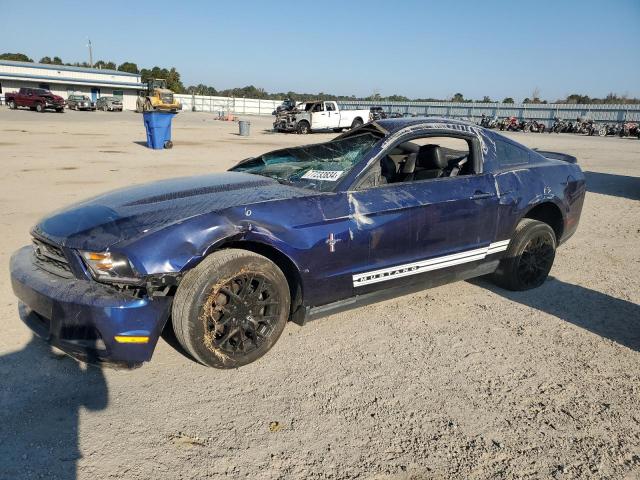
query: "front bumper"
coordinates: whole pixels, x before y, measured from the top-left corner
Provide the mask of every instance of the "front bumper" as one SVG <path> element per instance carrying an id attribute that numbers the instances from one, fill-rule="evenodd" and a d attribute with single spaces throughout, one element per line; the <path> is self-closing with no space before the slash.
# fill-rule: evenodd
<path id="1" fill-rule="evenodd" d="M 23 247 L 11 257 L 10 266 L 13 291 L 20 301 L 19 310 L 22 319 L 37 335 L 74 357 L 93 363 L 108 363 L 133 366 L 150 359 L 170 312 L 171 297 L 136 297 L 119 291 L 112 287 L 90 280 L 62 278 L 38 268 L 33 262 L 33 251 L 31 247 Z M 115 336 L 149 336 L 149 343 L 120 343 L 115 340 Z"/>

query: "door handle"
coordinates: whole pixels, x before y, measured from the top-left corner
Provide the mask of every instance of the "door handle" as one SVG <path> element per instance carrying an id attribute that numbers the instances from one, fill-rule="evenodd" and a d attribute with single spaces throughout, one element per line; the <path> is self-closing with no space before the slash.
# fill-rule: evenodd
<path id="1" fill-rule="evenodd" d="M 494 196 L 494 194 L 493 193 L 485 192 L 480 190 L 476 190 L 471 198 L 474 199 L 481 199 L 488 198 Z"/>

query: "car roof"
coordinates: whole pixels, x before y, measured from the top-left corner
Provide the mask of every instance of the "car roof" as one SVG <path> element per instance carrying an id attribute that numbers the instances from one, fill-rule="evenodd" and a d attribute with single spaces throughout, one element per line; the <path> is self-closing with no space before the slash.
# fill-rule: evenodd
<path id="1" fill-rule="evenodd" d="M 450 118 L 434 117 L 402 117 L 398 118 L 390 118 L 378 120 L 373 123 L 381 127 L 390 134 L 407 127 L 414 126 L 418 127 L 423 125 L 427 128 L 434 128 L 432 124 L 442 124 L 468 126 L 479 128 L 476 124 L 469 122 Z"/>

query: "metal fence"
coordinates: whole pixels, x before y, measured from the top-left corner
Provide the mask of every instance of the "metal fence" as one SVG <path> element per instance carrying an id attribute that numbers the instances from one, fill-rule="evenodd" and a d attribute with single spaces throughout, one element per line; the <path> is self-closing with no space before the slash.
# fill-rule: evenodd
<path id="1" fill-rule="evenodd" d="M 229 114 L 244 115 L 270 115 L 282 101 L 278 100 L 251 99 L 247 98 L 189 95 L 179 94 L 174 96 L 180 101 L 183 106 L 183 110 L 203 112 L 210 112 L 221 115 Z"/>
<path id="2" fill-rule="evenodd" d="M 394 112 L 425 116 L 434 116 L 455 118 L 478 122 L 483 114 L 488 117 L 496 116 L 500 118 L 514 116 L 520 119 L 536 120 L 550 126 L 556 117 L 566 120 L 589 119 L 602 123 L 611 123 L 632 121 L 636 122 L 640 121 L 640 105 L 636 104 L 607 105 L 585 104 L 534 104 L 474 103 L 429 102 L 341 101 L 339 107 L 345 109 L 367 109 L 373 106 L 379 106 L 389 113 Z"/>
<path id="3" fill-rule="evenodd" d="M 536 120 L 550 126 L 556 117 L 566 120 L 574 120 L 579 117 L 583 119 L 590 119 L 602 123 L 611 123 L 632 121 L 640 123 L 640 105 L 629 104 L 615 105 L 563 104 L 528 104 L 432 102 L 337 101 L 341 109 L 368 109 L 372 106 L 379 106 L 389 113 L 395 112 L 403 114 L 457 118 L 479 123 L 482 114 L 488 117 L 507 117 L 514 116 L 520 119 Z M 210 112 L 221 115 L 229 114 L 244 115 L 270 115 L 282 101 L 278 100 L 266 100 L 237 97 L 204 96 L 179 94 L 174 96 L 182 103 L 184 110 L 192 110 L 202 112 Z"/>

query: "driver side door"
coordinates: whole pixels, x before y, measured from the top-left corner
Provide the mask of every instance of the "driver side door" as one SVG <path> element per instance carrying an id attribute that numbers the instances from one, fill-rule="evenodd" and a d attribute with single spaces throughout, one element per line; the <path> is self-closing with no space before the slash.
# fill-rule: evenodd
<path id="1" fill-rule="evenodd" d="M 352 276 L 355 295 L 393 287 L 425 282 L 433 284 L 447 283 L 480 269 L 486 264 L 490 244 L 495 241 L 498 198 L 492 175 L 480 172 L 467 175 L 391 183 L 349 192 L 354 247 L 362 250 L 356 257 L 367 259 L 366 264 L 356 266 Z M 474 155 L 481 155 L 479 145 L 474 144 Z M 390 147 L 383 155 L 390 152 Z"/>

